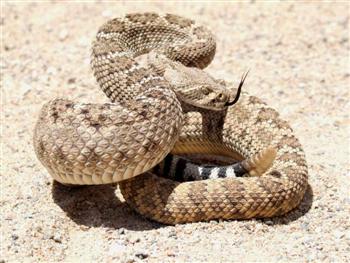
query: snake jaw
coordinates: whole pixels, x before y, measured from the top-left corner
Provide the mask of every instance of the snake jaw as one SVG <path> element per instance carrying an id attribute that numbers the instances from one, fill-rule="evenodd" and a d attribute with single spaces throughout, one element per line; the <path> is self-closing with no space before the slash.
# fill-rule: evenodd
<path id="1" fill-rule="evenodd" d="M 215 111 L 222 111 L 226 109 L 226 107 L 225 100 L 226 102 L 229 94 L 222 93 L 216 94 L 218 93 L 212 94 L 207 94 L 203 95 L 206 96 L 205 100 L 191 97 L 191 95 L 189 94 L 183 94 L 181 91 L 184 87 L 180 85 L 177 85 L 177 90 L 174 90 L 175 93 L 177 97 L 181 103 L 190 105 L 193 107 L 200 109 Z M 197 89 L 194 85 L 194 89 L 196 93 L 200 90 L 201 86 L 200 85 Z"/>
<path id="2" fill-rule="evenodd" d="M 237 90 L 234 100 L 230 102 L 228 102 L 224 105 L 227 107 L 231 106 L 238 102 L 238 101 L 240 97 L 242 87 L 247 76 L 249 72 L 249 69 L 244 75 L 243 74 Z"/>

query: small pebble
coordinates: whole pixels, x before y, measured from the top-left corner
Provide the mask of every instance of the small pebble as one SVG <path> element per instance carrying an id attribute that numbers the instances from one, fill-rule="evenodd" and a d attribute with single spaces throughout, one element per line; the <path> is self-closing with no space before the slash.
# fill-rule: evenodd
<path id="1" fill-rule="evenodd" d="M 265 220 L 264 223 L 267 225 L 271 225 L 269 226 L 273 225 L 273 221 L 269 220 Z"/>
<path id="2" fill-rule="evenodd" d="M 168 237 L 176 237 L 177 235 L 175 230 L 171 230 L 168 235 Z"/>
<path id="3" fill-rule="evenodd" d="M 66 40 L 68 36 L 68 31 L 65 29 L 64 29 L 60 31 L 59 36 L 59 40 L 62 41 Z"/>
<path id="4" fill-rule="evenodd" d="M 335 230 L 334 233 L 335 238 L 340 239 L 342 239 L 345 235 L 345 233 L 341 231 L 337 230 Z"/>
<path id="5" fill-rule="evenodd" d="M 128 241 L 132 244 L 134 244 L 140 242 L 140 238 L 138 237 L 132 237 L 134 236 L 130 237 L 129 236 Z"/>
<path id="6" fill-rule="evenodd" d="M 171 251 L 167 251 L 166 254 L 166 255 L 170 257 L 174 257 L 175 255 L 175 253 Z"/>
<path id="7" fill-rule="evenodd" d="M 147 253 L 143 252 L 139 252 L 135 254 L 135 256 L 141 259 L 146 259 L 149 255 Z"/>
<path id="8" fill-rule="evenodd" d="M 77 81 L 76 80 L 75 78 L 69 78 L 67 82 L 69 83 L 67 84 L 73 84 Z"/>
<path id="9" fill-rule="evenodd" d="M 60 243 L 62 242 L 62 238 L 60 234 L 56 233 L 53 237 L 54 238 L 52 238 L 55 242 Z"/>
<path id="10" fill-rule="evenodd" d="M 46 71 L 47 74 L 52 75 L 56 75 L 57 71 L 57 69 L 55 67 L 51 66 L 49 66 Z"/>

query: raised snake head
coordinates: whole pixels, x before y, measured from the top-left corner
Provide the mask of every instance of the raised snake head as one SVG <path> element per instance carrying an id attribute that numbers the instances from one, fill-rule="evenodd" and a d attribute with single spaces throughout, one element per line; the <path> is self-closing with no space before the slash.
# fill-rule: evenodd
<path id="1" fill-rule="evenodd" d="M 214 78 L 204 71 L 200 69 L 191 67 L 187 67 L 180 63 L 171 60 L 162 55 L 151 53 L 148 58 L 148 62 L 158 74 L 162 75 L 171 85 L 178 98 L 181 102 L 198 108 L 217 111 L 221 111 L 226 109 L 237 102 L 240 94 L 241 86 L 243 85 L 244 79 L 243 77 L 239 87 L 236 93 L 227 88 L 225 81 Z"/>

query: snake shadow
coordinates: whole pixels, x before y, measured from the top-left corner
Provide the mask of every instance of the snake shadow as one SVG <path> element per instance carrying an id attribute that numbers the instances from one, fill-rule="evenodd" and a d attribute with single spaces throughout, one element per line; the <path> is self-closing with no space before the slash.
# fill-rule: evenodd
<path id="1" fill-rule="evenodd" d="M 73 220 L 76 224 L 91 227 L 106 227 L 116 229 L 124 228 L 129 230 L 140 231 L 155 229 L 168 226 L 147 219 L 132 210 L 123 199 L 116 185 L 99 185 L 95 186 L 69 187 L 54 181 L 52 188 L 52 194 L 54 202 L 66 213 L 69 218 Z M 313 200 L 313 193 L 312 188 L 309 184 L 300 205 L 288 213 L 284 215 L 276 217 L 264 219 L 257 219 L 261 222 L 271 226 L 276 225 L 284 225 L 299 219 L 303 216 L 311 209 Z"/>
<path id="2" fill-rule="evenodd" d="M 66 214 L 69 218 L 73 220 L 76 224 L 91 227 L 105 227 L 115 229 L 119 229 L 123 228 L 128 230 L 141 231 L 155 229 L 165 227 L 165 225 L 145 219 L 134 211 L 126 204 L 118 190 L 116 185 L 101 185 L 91 186 L 71 187 L 65 186 L 55 181 L 53 182 L 52 189 L 52 194 L 53 200 Z"/>

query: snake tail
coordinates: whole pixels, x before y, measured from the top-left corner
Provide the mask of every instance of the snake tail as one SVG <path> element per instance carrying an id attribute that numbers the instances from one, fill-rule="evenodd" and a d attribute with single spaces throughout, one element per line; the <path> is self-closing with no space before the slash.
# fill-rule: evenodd
<path id="1" fill-rule="evenodd" d="M 245 170 L 249 173 L 250 176 L 260 176 L 268 170 L 272 165 L 272 164 L 276 157 L 277 153 L 276 149 L 273 147 L 269 147 L 247 159 L 246 159 L 241 162 L 241 164 Z"/>

